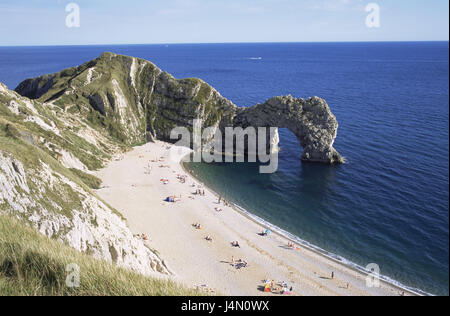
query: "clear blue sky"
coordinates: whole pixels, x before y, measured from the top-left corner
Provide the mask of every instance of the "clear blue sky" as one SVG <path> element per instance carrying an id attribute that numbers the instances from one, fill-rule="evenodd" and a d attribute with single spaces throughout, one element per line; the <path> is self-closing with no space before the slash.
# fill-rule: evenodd
<path id="1" fill-rule="evenodd" d="M 42 45 L 117 44 L 240 42 L 364 41 L 400 41 L 449 40 L 449 0 L 443 0 L 189 0 L 6 0 L 0 0 L 0 45 Z M 365 23 L 367 13 L 364 9 L 368 3 L 378 3 L 381 9 L 380 20 L 381 28 L 368 28 Z M 67 28 L 65 22 L 67 14 L 64 9 L 72 1 L 80 6 L 80 28 Z"/>

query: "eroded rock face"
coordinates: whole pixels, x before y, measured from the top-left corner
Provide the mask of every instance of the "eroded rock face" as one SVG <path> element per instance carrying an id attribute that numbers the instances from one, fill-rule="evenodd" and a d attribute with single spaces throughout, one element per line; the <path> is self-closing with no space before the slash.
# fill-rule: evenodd
<path id="1" fill-rule="evenodd" d="M 171 142 L 170 131 L 177 126 L 192 128 L 194 119 L 201 119 L 204 127 L 214 127 L 224 131 L 225 127 L 272 127 L 287 128 L 293 132 L 304 150 L 302 160 L 307 162 L 342 163 L 343 159 L 333 147 L 334 141 L 337 135 L 338 123 L 326 102 L 322 99 L 316 97 L 305 100 L 290 96 L 273 98 L 264 103 L 243 109 L 238 107 L 223 97 L 213 88 L 199 79 L 175 79 L 169 74 L 162 71 L 153 64 L 144 60 L 105 52 L 102 56 L 82 66 L 66 70 L 60 73 L 26 80 L 17 87 L 16 91 L 25 96 L 65 103 L 76 102 L 78 106 L 89 111 L 93 109 L 107 120 L 121 140 L 129 144 L 157 139 Z"/>
<path id="2" fill-rule="evenodd" d="M 144 275 L 170 274 L 163 261 L 139 239 L 133 236 L 123 220 L 106 205 L 96 197 L 43 162 L 37 162 L 35 169 L 28 168 L 9 154 L 4 152 L 0 149 L 0 215 L 8 214 L 29 223 L 44 235 L 61 241 L 79 251 L 91 255 L 95 258 L 105 260 Z M 51 193 L 56 192 L 66 200 L 64 204 Z"/>
<path id="3" fill-rule="evenodd" d="M 0 216 L 12 216 L 32 226 L 44 235 L 63 242 L 77 250 L 144 275 L 170 274 L 162 259 L 141 240 L 133 235 L 119 213 L 100 200 L 72 170 L 77 170 L 88 175 L 92 169 L 98 167 L 120 151 L 119 147 L 124 145 L 109 138 L 103 128 L 88 125 L 83 118 L 70 114 L 70 106 L 64 110 L 52 103 L 45 103 L 23 97 L 0 84 Z"/>
<path id="4" fill-rule="evenodd" d="M 283 97 L 275 97 L 265 102 L 252 107 L 240 110 L 234 119 L 234 125 L 245 128 L 250 126 L 257 127 L 276 127 L 289 129 L 297 138 L 304 150 L 302 160 L 308 162 L 335 163 L 342 163 L 343 159 L 333 147 L 334 141 L 337 135 L 338 123 L 335 117 L 331 112 L 325 100 L 315 97 L 306 100 L 293 98 L 292 96 L 287 96 Z"/>

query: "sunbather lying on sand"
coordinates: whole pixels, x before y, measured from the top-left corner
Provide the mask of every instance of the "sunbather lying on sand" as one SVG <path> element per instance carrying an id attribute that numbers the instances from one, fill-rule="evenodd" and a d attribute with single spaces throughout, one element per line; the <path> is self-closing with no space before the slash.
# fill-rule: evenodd
<path id="1" fill-rule="evenodd" d="M 235 264 L 235 268 L 237 269 L 246 268 L 249 266 L 247 262 L 240 260 L 239 259 L 238 263 Z"/>
<path id="2" fill-rule="evenodd" d="M 240 248 L 239 242 L 238 241 L 235 241 L 231 242 L 231 244 L 233 247 L 237 247 Z"/>
<path id="3" fill-rule="evenodd" d="M 170 196 L 165 199 L 166 202 L 175 203 L 181 201 L 181 196 L 179 197 L 174 196 Z"/>

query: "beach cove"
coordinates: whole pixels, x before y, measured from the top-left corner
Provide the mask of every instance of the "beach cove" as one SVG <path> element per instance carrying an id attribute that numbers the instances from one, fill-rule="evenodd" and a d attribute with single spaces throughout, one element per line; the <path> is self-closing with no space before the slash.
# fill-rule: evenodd
<path id="1" fill-rule="evenodd" d="M 267 236 L 260 236 L 265 227 L 234 209 L 230 204 L 218 203 L 217 195 L 184 171 L 179 161 L 190 151 L 184 149 L 174 150 L 170 144 L 158 141 L 139 147 L 115 159 L 105 168 L 95 174 L 103 180 L 103 187 L 96 193 L 125 217 L 130 228 L 135 235 L 143 236 L 150 248 L 156 249 L 174 275 L 174 279 L 190 287 L 214 294 L 246 296 L 265 295 L 281 295 L 264 292 L 265 280 L 274 280 L 274 288 L 281 289 L 283 281 L 295 296 L 323 295 L 328 296 L 402 295 L 403 290 L 382 281 L 380 288 L 367 288 L 366 283 L 366 275 L 303 246 L 288 247 L 290 240 L 273 232 Z M 166 197 L 173 197 L 176 203 L 166 201 Z M 235 247 L 230 243 L 238 241 L 240 247 Z M 201 230 L 193 226 L 199 223 Z"/>

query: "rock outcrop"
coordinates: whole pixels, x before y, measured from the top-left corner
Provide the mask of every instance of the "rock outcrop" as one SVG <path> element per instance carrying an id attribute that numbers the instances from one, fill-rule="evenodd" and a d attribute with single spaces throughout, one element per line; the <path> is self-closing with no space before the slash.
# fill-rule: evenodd
<path id="1" fill-rule="evenodd" d="M 177 80 L 169 74 L 162 71 L 153 64 L 141 59 L 109 53 L 105 53 L 98 58 L 79 67 L 68 69 L 59 73 L 26 80 L 17 87 L 16 91 L 24 96 L 63 106 L 76 105 L 80 113 L 95 125 L 99 122 L 105 126 L 111 136 L 129 145 L 155 139 L 170 141 L 170 131 L 177 126 L 192 128 L 194 118 L 202 120 L 204 127 L 215 127 L 222 131 L 227 127 L 274 127 L 287 128 L 295 134 L 304 150 L 302 160 L 306 162 L 342 163 L 343 159 L 333 147 L 334 141 L 337 135 L 338 123 L 325 101 L 316 97 L 306 100 L 289 97 L 277 97 L 269 100 L 265 103 L 246 108 L 239 108 L 223 97 L 213 88 L 201 80 L 192 78 Z"/>
<path id="2" fill-rule="evenodd" d="M 303 149 L 302 161 L 310 162 L 339 163 L 344 161 L 337 151 L 332 147 L 337 134 L 338 124 L 335 117 L 324 100 L 317 97 L 314 97 L 307 100 L 294 98 L 290 96 L 285 97 L 274 97 L 263 104 L 259 104 L 255 106 L 238 111 L 233 121 L 235 126 L 241 126 L 244 128 L 251 126 L 256 127 L 276 127 L 289 129 L 297 138 Z"/>

